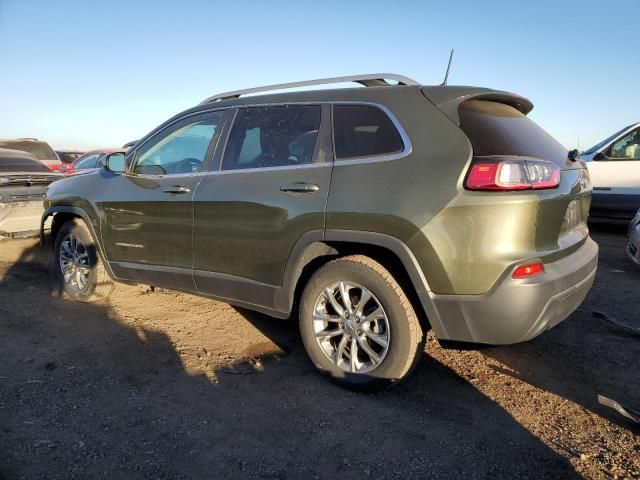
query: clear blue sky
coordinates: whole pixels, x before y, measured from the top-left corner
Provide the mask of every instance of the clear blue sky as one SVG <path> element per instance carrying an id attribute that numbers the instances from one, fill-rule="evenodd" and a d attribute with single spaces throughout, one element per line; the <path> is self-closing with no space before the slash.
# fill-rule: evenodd
<path id="1" fill-rule="evenodd" d="M 119 146 L 126 141 L 139 138 L 167 118 L 217 92 L 266 84 L 360 73 L 391 72 L 405 74 L 427 84 L 441 83 L 450 47 L 456 50 L 449 84 L 479 85 L 516 92 L 531 99 L 536 106 L 531 116 L 567 147 L 588 147 L 623 126 L 640 120 L 639 82 L 640 78 L 640 6 L 637 0 L 607 2 L 571 1 L 377 1 L 250 2 L 242 1 L 78 1 L 0 0 L 0 137 L 33 136 L 47 140 L 55 147 Z"/>

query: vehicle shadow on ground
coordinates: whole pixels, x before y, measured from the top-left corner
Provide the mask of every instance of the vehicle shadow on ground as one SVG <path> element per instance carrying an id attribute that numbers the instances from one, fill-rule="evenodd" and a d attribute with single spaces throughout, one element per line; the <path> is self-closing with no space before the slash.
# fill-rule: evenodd
<path id="1" fill-rule="evenodd" d="M 188 373 L 172 340 L 163 331 L 142 320 L 125 319 L 108 304 L 82 304 L 69 301 L 51 286 L 54 280 L 47 251 L 35 246 L 25 250 L 0 278 L 0 348 L 4 358 L 0 365 L 0 477 L 11 478 L 325 478 L 339 475 L 343 478 L 420 478 L 499 477 L 569 478 L 577 475 L 567 459 L 551 450 L 500 407 L 445 365 L 425 356 L 412 379 L 380 395 L 362 395 L 342 390 L 319 376 L 304 353 L 294 324 L 243 311 L 243 320 L 252 323 L 287 354 L 264 356 L 255 371 L 219 369 L 215 372 L 216 384 L 203 375 Z"/>
<path id="2" fill-rule="evenodd" d="M 640 408 L 640 337 L 601 318 L 600 313 L 640 329 L 640 271 L 627 260 L 625 251 L 626 237 L 623 233 L 624 228 L 617 225 L 597 225 L 592 231 L 592 236 L 600 246 L 600 258 L 597 275 L 593 287 L 581 307 L 560 325 L 544 333 L 532 341 L 510 346 L 482 349 L 482 353 L 503 363 L 507 368 L 493 367 L 501 372 L 574 402 L 624 428 L 636 432 L 640 431 L 640 426 L 626 419 L 613 410 L 598 403 L 597 396 L 601 394 L 636 408 Z"/>

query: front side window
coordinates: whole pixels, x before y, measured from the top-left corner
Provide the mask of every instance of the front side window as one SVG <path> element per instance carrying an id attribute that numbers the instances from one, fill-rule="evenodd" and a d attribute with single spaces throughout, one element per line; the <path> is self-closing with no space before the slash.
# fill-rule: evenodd
<path id="1" fill-rule="evenodd" d="M 321 120 L 321 107 L 317 105 L 286 105 L 284 106 L 269 106 L 240 108 L 227 142 L 222 166 L 223 170 L 293 166 L 309 164 L 313 161 L 315 147 Z"/>
<path id="2" fill-rule="evenodd" d="M 640 158 L 640 129 L 638 129 L 628 134 L 619 140 L 613 143 L 609 155 L 612 159 L 619 160 L 637 159 Z"/>
<path id="3" fill-rule="evenodd" d="M 219 129 L 225 114 L 225 111 L 216 111 L 183 119 L 168 127 L 136 150 L 134 164 L 132 171 L 137 174 L 158 175 L 185 174 L 202 171 L 207 151 L 214 136 Z"/>
<path id="4" fill-rule="evenodd" d="M 336 159 L 342 159 L 377 156 L 399 153 L 404 149 L 403 141 L 398 131 L 387 115 L 377 107 L 364 105 L 334 105 L 333 110 L 335 153 Z"/>

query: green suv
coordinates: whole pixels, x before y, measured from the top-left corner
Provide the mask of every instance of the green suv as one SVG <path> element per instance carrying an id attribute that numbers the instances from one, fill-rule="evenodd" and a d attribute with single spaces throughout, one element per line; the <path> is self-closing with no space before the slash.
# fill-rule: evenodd
<path id="1" fill-rule="evenodd" d="M 511 93 L 475 87 L 425 86 L 400 75 L 378 74 L 277 85 L 217 95 L 170 119 L 137 142 L 127 155 L 111 154 L 102 170 L 53 183 L 48 190 L 43 221 L 51 215 L 56 269 L 68 295 L 83 302 L 108 295 L 114 282 L 149 284 L 204 295 L 276 317 L 298 316 L 303 343 L 317 368 L 348 388 L 370 391 L 381 389 L 405 377 L 423 354 L 426 330 L 431 328 L 438 339 L 493 344 L 509 344 L 529 340 L 563 320 L 582 303 L 595 277 L 598 248 L 589 236 L 586 223 L 592 191 L 586 166 L 526 116 L 533 107 L 531 101 Z M 255 95 L 266 91 L 346 81 L 358 82 L 362 87 Z"/>

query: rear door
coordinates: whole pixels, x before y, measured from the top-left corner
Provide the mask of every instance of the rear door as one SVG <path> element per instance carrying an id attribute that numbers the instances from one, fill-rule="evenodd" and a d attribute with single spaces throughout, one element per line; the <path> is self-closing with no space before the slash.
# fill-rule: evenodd
<path id="1" fill-rule="evenodd" d="M 107 181 L 98 206 L 102 214 L 102 237 L 104 249 L 115 273 L 118 277 L 156 285 L 189 290 L 194 290 L 192 274 L 193 194 L 208 166 L 227 112 L 219 110 L 189 115 L 173 122 L 140 144 L 131 155 L 132 161 L 126 174 L 112 176 Z"/>
<path id="2" fill-rule="evenodd" d="M 324 214 L 331 176 L 332 162 L 329 106 L 316 104 L 290 104 L 244 107 L 237 110 L 218 169 L 203 178 L 194 195 L 194 278 L 199 291 L 219 297 L 267 307 L 273 306 L 274 287 L 281 285 L 287 259 L 296 241 L 305 233 L 311 231 L 322 232 L 324 228 Z"/>

